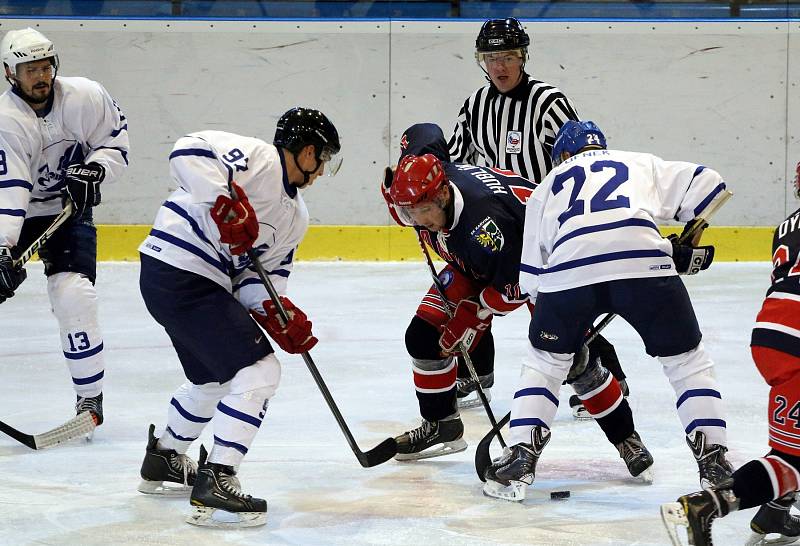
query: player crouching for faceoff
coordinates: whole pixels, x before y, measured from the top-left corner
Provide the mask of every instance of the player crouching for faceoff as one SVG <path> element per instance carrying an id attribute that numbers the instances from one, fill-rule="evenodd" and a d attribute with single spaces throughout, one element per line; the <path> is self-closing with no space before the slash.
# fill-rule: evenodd
<path id="1" fill-rule="evenodd" d="M 6 32 L 0 44 L 5 76 L 12 86 L 0 98 L 0 303 L 12 297 L 19 284 L 26 278 L 25 270 L 13 264 L 52 224 L 67 203 L 71 203 L 73 213 L 38 250 L 47 278 L 47 291 L 52 310 L 59 324 L 61 344 L 76 394 L 76 413 L 90 412 L 97 426 L 103 422 L 104 345 L 98 319 L 97 294 L 95 289 L 97 236 L 93 220 L 93 207 L 100 204 L 100 184 L 116 181 L 127 167 L 129 145 L 126 119 L 110 95 L 99 83 L 85 78 L 57 76 L 59 63 L 55 45 L 36 29 L 28 28 Z"/>
<path id="2" fill-rule="evenodd" d="M 169 483 L 192 487 L 190 501 L 193 509 L 186 522 L 206 526 L 253 526 L 266 524 L 267 501 L 243 494 L 236 473 L 261 424 L 281 376 L 280 364 L 261 326 L 284 351 L 295 354 L 309 351 L 317 342 L 306 315 L 284 295 L 295 252 L 308 227 L 308 211 L 298 189 L 308 187 L 327 170 L 330 175 L 338 170 L 339 135 L 333 124 L 318 109 L 294 108 L 279 118 L 273 145 L 261 140 L 220 131 L 202 131 L 179 138 L 170 156 L 170 172 L 178 187 L 160 208 L 151 233 L 141 246 L 141 293 L 150 314 L 167 330 L 188 380 L 172 396 L 164 432 L 157 438 L 151 424 L 139 489 L 145 493 L 171 493 Z M 255 254 L 273 283 L 291 320 L 284 326 L 250 259 Z M 185 453 L 210 421 L 214 427 L 214 445 L 209 455 L 201 446 L 199 468 Z"/>
<path id="3" fill-rule="evenodd" d="M 702 484 L 720 484 L 733 470 L 725 458 L 726 432 L 719 389 L 713 375 L 713 364 L 702 345 L 699 327 L 687 292 L 678 274 L 707 268 L 713 257 L 713 247 L 684 246 L 661 237 L 655 221 L 673 219 L 690 222 L 725 193 L 725 186 L 718 173 L 696 164 L 666 161 L 649 154 L 607 150 L 604 136 L 594 123 L 569 121 L 560 129 L 552 152 L 555 166 L 527 201 L 519 285 L 537 302 L 529 329 L 529 349 L 511 411 L 509 451 L 486 468 L 485 494 L 509 500 L 524 500 L 526 487 L 534 481 L 536 464 L 550 438 L 560 388 L 591 324 L 603 313 L 616 313 L 630 323 L 644 341 L 647 353 L 658 358 L 677 395 L 677 410 L 698 465 Z"/>
<path id="4" fill-rule="evenodd" d="M 750 461 L 735 471 L 730 479 L 705 490 L 682 496 L 676 502 L 662 505 L 662 518 L 674 545 L 681 545 L 676 529 L 678 525 L 687 526 L 689 544 L 699 546 L 712 545 L 711 529 L 713 520 L 734 511 L 761 506 L 750 523 L 753 534 L 746 544 L 752 546 L 766 544 L 790 544 L 800 537 L 800 518 L 790 514 L 790 509 L 795 500 L 795 492 L 800 489 L 800 438 L 797 433 L 795 416 L 800 406 L 800 278 L 800 208 L 777 227 L 773 236 L 772 257 L 774 267 L 771 286 L 756 320 L 751 339 L 751 354 L 758 370 L 770 386 L 769 401 L 769 453 L 762 458 Z M 800 198 L 800 163 L 798 163 L 793 183 L 796 197 Z M 780 533 L 780 538 L 767 539 L 766 534 Z"/>
<path id="5" fill-rule="evenodd" d="M 536 187 L 533 183 L 513 173 L 475 166 L 448 162 L 447 148 L 441 129 L 433 124 L 417 124 L 407 130 L 402 139 L 402 155 L 396 171 L 386 170 L 382 190 L 391 214 L 398 224 L 412 226 L 448 265 L 439 274 L 446 298 L 456 307 L 451 319 L 445 311 L 444 304 L 435 286 L 426 294 L 406 331 L 406 346 L 412 361 L 415 388 L 423 421 L 421 426 L 398 437 L 398 460 L 411 460 L 437 456 L 466 449 L 461 422 L 456 404 L 456 357 L 463 346 L 477 360 L 494 358 L 494 345 L 490 334 L 492 317 L 505 315 L 527 303 L 527 295 L 518 288 L 519 268 L 526 200 Z M 585 362 L 585 371 L 573 379 L 572 386 L 583 396 L 610 442 L 615 446 L 633 476 L 639 476 L 652 465 L 653 459 L 635 431 L 632 413 L 618 382 L 602 364 L 601 356 Z"/>

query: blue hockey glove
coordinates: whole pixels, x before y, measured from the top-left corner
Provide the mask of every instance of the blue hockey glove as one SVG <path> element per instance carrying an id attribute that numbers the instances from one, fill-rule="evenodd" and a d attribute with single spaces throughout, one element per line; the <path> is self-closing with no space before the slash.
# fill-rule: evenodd
<path id="1" fill-rule="evenodd" d="M 711 245 L 707 246 L 699 246 L 695 247 L 688 244 L 679 244 L 677 235 L 670 235 L 668 238 L 672 245 L 672 258 L 676 267 L 676 271 L 680 274 L 694 275 L 700 271 L 708 268 L 713 261 L 715 248 Z"/>

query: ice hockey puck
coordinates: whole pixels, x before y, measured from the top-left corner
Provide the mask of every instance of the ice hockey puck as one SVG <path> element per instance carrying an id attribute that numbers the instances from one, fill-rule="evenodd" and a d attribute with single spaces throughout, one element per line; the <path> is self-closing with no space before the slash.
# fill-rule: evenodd
<path id="1" fill-rule="evenodd" d="M 551 500 L 561 500 L 568 499 L 570 496 L 570 491 L 566 490 L 567 491 L 551 491 L 550 496 Z"/>

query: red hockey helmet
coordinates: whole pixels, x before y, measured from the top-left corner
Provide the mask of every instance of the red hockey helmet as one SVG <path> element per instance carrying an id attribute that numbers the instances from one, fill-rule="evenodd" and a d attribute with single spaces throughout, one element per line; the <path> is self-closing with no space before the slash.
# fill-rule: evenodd
<path id="1" fill-rule="evenodd" d="M 389 193 L 394 204 L 399 207 L 411 207 L 423 202 L 429 201 L 435 198 L 439 190 L 447 181 L 442 164 L 438 158 L 431 154 L 426 154 L 421 156 L 409 155 L 403 157 L 397 167 Z"/>

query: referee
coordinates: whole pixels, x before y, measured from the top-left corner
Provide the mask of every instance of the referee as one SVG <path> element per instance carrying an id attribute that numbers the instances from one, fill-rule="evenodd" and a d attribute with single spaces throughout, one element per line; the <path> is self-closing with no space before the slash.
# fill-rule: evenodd
<path id="1" fill-rule="evenodd" d="M 512 171 L 536 183 L 540 182 L 552 168 L 551 153 L 559 128 L 569 120 L 580 120 L 573 104 L 557 87 L 533 78 L 524 71 L 530 38 L 516 18 L 490 19 L 484 23 L 476 40 L 476 61 L 487 76 L 488 83 L 471 94 L 461 108 L 449 145 L 451 162 L 486 166 Z M 604 366 L 609 369 L 621 384 L 626 396 L 628 388 L 614 348 L 603 336 L 598 336 L 590 347 L 593 359 L 599 356 Z M 457 384 L 460 408 L 479 406 L 480 401 L 474 393 L 477 389 L 460 357 Z M 485 392 L 494 384 L 493 350 L 490 358 L 476 358 L 474 364 Z M 577 396 L 571 396 L 570 405 L 576 418 L 590 418 Z"/>
<path id="2" fill-rule="evenodd" d="M 551 168 L 551 152 L 559 129 L 567 120 L 579 120 L 577 112 L 570 100 L 558 88 L 529 76 L 524 69 L 530 38 L 516 18 L 490 20 L 484 23 L 476 40 L 476 59 L 489 80 L 487 84 L 471 94 L 461 108 L 449 147 L 452 162 L 477 164 L 512 171 L 536 183 L 540 182 Z"/>

